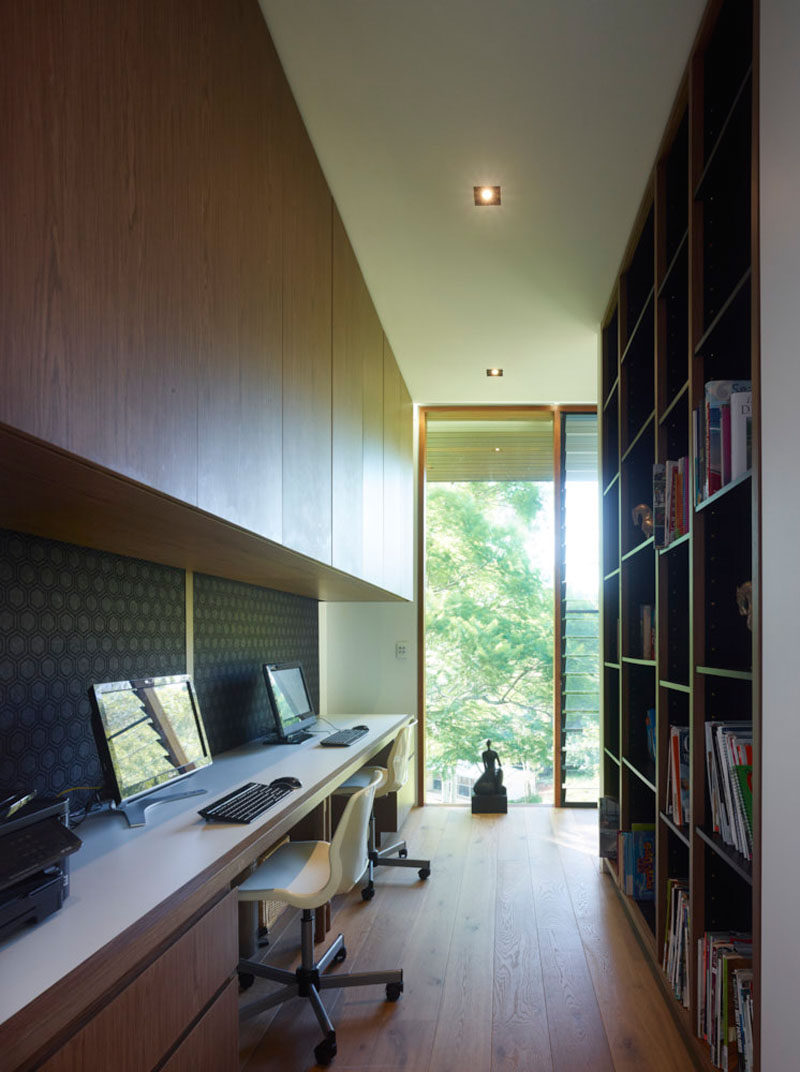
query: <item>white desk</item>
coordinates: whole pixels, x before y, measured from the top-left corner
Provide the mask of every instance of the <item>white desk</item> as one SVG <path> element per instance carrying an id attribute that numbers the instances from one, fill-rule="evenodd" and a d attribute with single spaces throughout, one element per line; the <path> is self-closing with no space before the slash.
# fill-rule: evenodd
<path id="1" fill-rule="evenodd" d="M 20 932 L 0 948 L 0 1063 L 4 1070 L 33 1067 L 28 1060 L 52 1040 L 64 1041 L 91 1009 L 125 984 L 205 908 L 219 901 L 249 864 L 316 807 L 348 776 L 385 747 L 408 717 L 404 715 L 336 716 L 336 725 L 367 724 L 371 731 L 348 748 L 324 748 L 313 739 L 296 746 L 249 745 L 215 758 L 213 764 L 185 781 L 186 788 L 208 788 L 207 795 L 159 805 L 148 810 L 146 827 L 131 830 L 122 815 L 108 814 L 88 818 L 77 830 L 84 846 L 71 857 L 71 892 L 62 909 L 32 929 Z M 197 815 L 197 809 L 247 780 L 267 782 L 281 775 L 296 775 L 303 785 L 250 825 L 209 825 Z M 232 973 L 237 951 L 230 950 Z"/>

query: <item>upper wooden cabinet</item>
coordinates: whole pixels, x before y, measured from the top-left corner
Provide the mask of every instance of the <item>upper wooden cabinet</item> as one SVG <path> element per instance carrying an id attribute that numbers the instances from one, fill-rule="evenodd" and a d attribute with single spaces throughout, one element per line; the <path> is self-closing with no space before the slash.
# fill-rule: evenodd
<path id="1" fill-rule="evenodd" d="M 383 416 L 383 332 L 361 272 L 338 212 L 334 209 L 333 234 L 333 273 L 332 496 L 333 566 L 379 584 L 382 580 L 382 553 L 377 557 L 374 528 L 379 528 L 378 537 L 382 544 Z M 380 513 L 376 518 L 375 499 L 380 503 Z M 376 416 L 379 430 L 375 435 Z"/>
<path id="2" fill-rule="evenodd" d="M 413 446 L 412 403 L 388 341 L 384 338 L 384 571 L 384 587 L 410 599 L 413 595 Z"/>
<path id="3" fill-rule="evenodd" d="M 208 92 L 204 123 L 207 132 L 204 189 L 208 210 L 202 214 L 203 259 L 207 310 L 200 333 L 197 378 L 198 387 L 197 502 L 201 508 L 275 541 L 282 540 L 282 212 L 282 133 L 279 101 L 289 95 L 270 37 L 261 31 L 259 12 L 246 5 L 219 6 L 211 4 L 204 30 L 214 45 L 207 50 L 206 77 Z"/>
<path id="4" fill-rule="evenodd" d="M 332 198 L 291 94 L 282 95 L 283 200 L 283 544 L 326 563 L 331 563 L 331 426 Z"/>
<path id="5" fill-rule="evenodd" d="M 0 206 L 0 324 L 0 425 L 26 434 L 209 515 L 219 521 L 217 573 L 227 575 L 226 547 L 236 527 L 380 588 L 410 595 L 411 499 L 399 490 L 411 481 L 411 410 L 393 359 L 383 360 L 383 331 L 256 1 L 201 0 L 154 6 L 140 0 L 96 5 L 77 0 L 70 4 L 0 4 L 0 34 L 7 62 L 0 67 L 0 155 L 8 161 Z M 121 499 L 118 490 L 75 505 L 69 525 L 45 525 L 47 502 L 14 511 L 0 503 L 0 525 L 24 524 L 35 515 L 38 534 L 67 539 L 79 514 L 88 529 L 109 530 L 108 510 Z M 170 551 L 170 561 L 198 568 L 189 548 Z M 122 551 L 152 557 L 152 538 Z M 286 569 L 276 572 L 276 586 L 285 587 Z M 398 503 L 409 515 L 398 525 Z"/>

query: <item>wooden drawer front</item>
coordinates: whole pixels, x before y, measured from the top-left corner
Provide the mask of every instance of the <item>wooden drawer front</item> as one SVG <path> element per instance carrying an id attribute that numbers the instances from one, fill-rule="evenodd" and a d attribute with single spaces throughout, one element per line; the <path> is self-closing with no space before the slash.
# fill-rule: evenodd
<path id="1" fill-rule="evenodd" d="M 183 1033 L 236 968 L 237 956 L 237 897 L 232 891 L 161 955 L 41 1067 L 48 1072 L 149 1072 Z"/>
<path id="2" fill-rule="evenodd" d="M 238 1072 L 239 1063 L 238 1012 L 238 980 L 233 979 L 217 1000 L 190 1033 L 163 1068 L 161 1072 Z"/>

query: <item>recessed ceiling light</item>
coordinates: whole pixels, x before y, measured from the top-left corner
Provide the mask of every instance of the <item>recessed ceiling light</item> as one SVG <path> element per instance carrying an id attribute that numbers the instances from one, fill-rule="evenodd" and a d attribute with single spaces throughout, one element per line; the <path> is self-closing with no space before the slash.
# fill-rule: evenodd
<path id="1" fill-rule="evenodd" d="M 486 373 L 487 377 L 494 378 L 503 376 L 503 369 L 499 368 L 487 368 Z"/>
<path id="2" fill-rule="evenodd" d="M 499 185 L 495 186 L 484 185 L 482 186 L 473 186 L 475 206 L 501 205 L 501 189 Z"/>

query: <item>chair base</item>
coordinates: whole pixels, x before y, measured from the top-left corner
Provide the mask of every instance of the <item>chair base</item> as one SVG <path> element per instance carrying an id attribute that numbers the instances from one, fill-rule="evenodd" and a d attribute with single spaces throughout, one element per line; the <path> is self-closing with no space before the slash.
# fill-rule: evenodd
<path id="1" fill-rule="evenodd" d="M 373 814 L 371 821 L 370 845 L 368 853 L 369 863 L 367 884 L 362 890 L 362 900 L 369 901 L 374 895 L 374 869 L 378 866 L 387 866 L 417 869 L 420 879 L 425 879 L 431 875 L 431 869 L 430 860 L 407 858 L 407 849 L 405 840 L 396 841 L 377 849 L 376 844 L 375 824 Z"/>
<path id="2" fill-rule="evenodd" d="M 301 965 L 294 972 L 251 960 L 241 959 L 237 968 L 242 989 L 248 989 L 256 976 L 284 984 L 278 991 L 249 1003 L 240 1010 L 240 1018 L 244 1020 L 295 997 L 308 997 L 324 1037 L 315 1049 L 315 1058 L 320 1065 L 329 1065 L 337 1051 L 335 1031 L 321 1000 L 319 991 L 369 985 L 385 985 L 387 1001 L 397 1001 L 403 990 L 403 970 L 350 973 L 324 974 L 331 964 L 344 962 L 347 954 L 341 933 L 316 962 L 313 957 L 313 911 L 304 908 L 301 921 Z"/>

